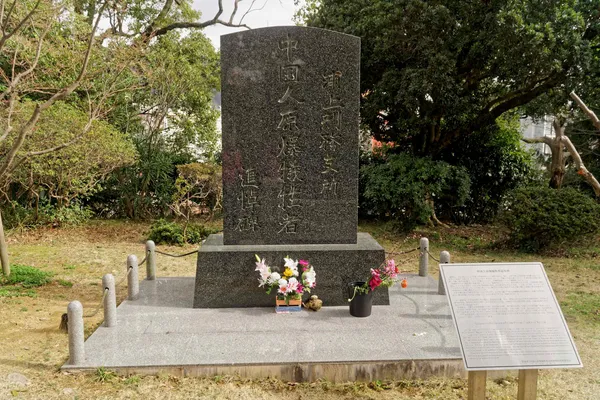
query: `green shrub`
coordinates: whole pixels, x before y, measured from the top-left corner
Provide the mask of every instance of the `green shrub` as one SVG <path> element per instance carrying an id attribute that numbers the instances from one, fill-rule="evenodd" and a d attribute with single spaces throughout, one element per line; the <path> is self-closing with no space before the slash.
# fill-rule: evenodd
<path id="1" fill-rule="evenodd" d="M 14 285 L 19 284 L 24 288 L 28 288 L 42 286 L 50 282 L 51 280 L 52 273 L 39 270 L 39 269 L 30 266 L 18 265 L 11 265 L 11 273 L 8 278 L 4 277 L 2 283 Z"/>
<path id="2" fill-rule="evenodd" d="M 85 223 L 93 216 L 93 212 L 88 208 L 82 206 L 75 201 L 68 206 L 59 207 L 53 204 L 45 203 L 39 205 L 37 213 L 34 208 L 28 208 L 13 200 L 9 206 L 3 208 L 2 213 L 3 221 L 7 229 L 18 228 L 29 228 L 39 226 L 50 226 L 79 225 Z"/>
<path id="3" fill-rule="evenodd" d="M 66 225 L 80 225 L 88 221 L 93 216 L 93 212 L 89 209 L 80 205 L 81 204 L 75 202 L 70 204 L 69 206 L 58 207 L 53 205 L 47 204 L 40 208 L 38 219 L 38 224 L 45 225 L 59 226 Z"/>
<path id="4" fill-rule="evenodd" d="M 519 120 L 519 114 L 509 113 L 496 120 L 497 124 L 464 137 L 444 152 L 442 158 L 453 165 L 459 165 L 465 168 L 469 175 L 471 184 L 469 195 L 465 203 L 460 206 L 444 207 L 438 215 L 459 224 L 488 223 L 494 219 L 506 194 L 512 190 L 531 182 L 540 179 L 542 175 L 536 164 L 531 152 L 524 147 L 521 142 L 522 135 Z"/>
<path id="5" fill-rule="evenodd" d="M 155 244 L 172 244 L 183 245 L 185 242 L 183 234 L 183 228 L 176 223 L 167 221 L 160 219 L 153 224 L 150 229 L 149 239 L 155 242 Z"/>
<path id="6" fill-rule="evenodd" d="M 10 229 L 22 227 L 27 226 L 29 221 L 30 223 L 33 219 L 33 211 L 23 206 L 16 201 L 12 201 L 4 206 L 2 206 L 2 217 L 4 226 L 6 229 Z"/>
<path id="7" fill-rule="evenodd" d="M 546 187 L 530 187 L 517 189 L 510 193 L 504 203 L 501 219 L 509 229 L 511 242 L 516 246 L 527 251 L 536 251 L 545 247 L 561 244 L 567 241 L 574 240 L 585 235 L 593 234 L 600 231 L 600 204 L 590 197 L 573 188 L 553 189 Z"/>
<path id="8" fill-rule="evenodd" d="M 214 228 L 209 228 L 203 225 L 189 224 L 187 230 L 186 235 L 186 239 L 188 243 L 193 244 L 199 243 L 211 234 L 219 232 L 219 230 Z"/>
<path id="9" fill-rule="evenodd" d="M 217 230 L 208 228 L 202 225 L 189 224 L 184 236 L 184 226 L 181 224 L 160 219 L 153 224 L 150 229 L 149 239 L 154 241 L 157 244 L 169 244 L 182 245 L 186 243 L 195 244 L 199 243 L 210 234 L 218 232 Z"/>
<path id="10" fill-rule="evenodd" d="M 400 223 L 403 228 L 410 229 L 416 225 L 428 222 L 432 214 L 433 210 L 428 199 L 433 200 L 436 209 L 444 204 L 451 206 L 460 205 L 464 203 L 468 195 L 470 184 L 469 176 L 463 168 L 452 166 L 445 162 L 417 157 L 407 154 L 382 154 L 360 168 L 360 210 L 362 215 L 393 219 Z"/>

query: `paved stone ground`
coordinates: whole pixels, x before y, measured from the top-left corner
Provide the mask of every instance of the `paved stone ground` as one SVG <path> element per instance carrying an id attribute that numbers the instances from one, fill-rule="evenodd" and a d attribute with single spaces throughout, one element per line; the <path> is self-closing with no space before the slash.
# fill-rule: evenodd
<path id="1" fill-rule="evenodd" d="M 64 369 L 90 368 L 147 367 L 201 365 L 267 365 L 297 363 L 350 363 L 440 360 L 459 360 L 461 356 L 455 331 L 445 296 L 437 295 L 437 281 L 432 278 L 408 275 L 408 289 L 390 288 L 390 306 L 374 306 L 372 314 L 369 318 L 356 318 L 349 315 L 348 307 L 323 307 L 319 312 L 305 311 L 293 314 L 275 314 L 274 308 L 193 309 L 194 278 L 167 278 L 140 282 L 140 298 L 135 301 L 124 301 L 117 309 L 118 318 L 117 327 L 99 327 L 85 343 L 86 362 L 77 366 L 64 365 Z"/>

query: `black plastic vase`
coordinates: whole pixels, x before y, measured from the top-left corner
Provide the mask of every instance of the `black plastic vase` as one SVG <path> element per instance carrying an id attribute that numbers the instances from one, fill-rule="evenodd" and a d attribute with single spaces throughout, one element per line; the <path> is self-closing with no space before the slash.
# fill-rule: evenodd
<path id="1" fill-rule="evenodd" d="M 348 285 L 348 293 L 350 301 L 350 314 L 355 317 L 367 317 L 371 315 L 372 303 L 372 291 L 368 291 L 365 295 L 364 293 L 355 292 L 355 288 L 365 285 L 365 282 L 353 282 Z"/>

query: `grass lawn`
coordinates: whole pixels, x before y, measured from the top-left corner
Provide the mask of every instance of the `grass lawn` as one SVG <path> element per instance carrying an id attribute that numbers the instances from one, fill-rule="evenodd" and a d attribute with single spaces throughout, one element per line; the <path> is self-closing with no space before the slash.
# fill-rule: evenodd
<path id="1" fill-rule="evenodd" d="M 38 230 L 21 233 L 10 232 L 8 239 L 11 264 L 32 266 L 53 274 L 50 283 L 40 287 L 0 286 L 0 398 L 61 399 L 187 399 L 192 398 L 227 399 L 466 399 L 466 380 L 434 379 L 423 381 L 403 381 L 337 384 L 322 382 L 295 384 L 272 379 L 251 381 L 233 377 L 191 378 L 128 376 L 116 376 L 110 371 L 100 370 L 92 374 L 68 374 L 59 372 L 59 368 L 68 358 L 68 336 L 58 330 L 61 316 L 70 300 L 79 299 L 87 313 L 96 308 L 101 297 L 101 277 L 107 273 L 113 273 L 117 282 L 125 275 L 127 254 L 135 254 L 143 258 L 143 245 L 149 224 L 123 221 L 95 221 L 83 227 Z M 360 229 L 371 233 L 388 250 L 407 250 L 417 247 L 419 236 L 429 236 L 431 252 L 437 257 L 442 249 L 450 251 L 453 262 L 540 261 L 544 264 L 584 363 L 584 369 L 540 371 L 538 399 L 600 399 L 600 241 L 596 240 L 574 248 L 564 245 L 562 250 L 543 256 L 539 256 L 497 249 L 490 245 L 500 235 L 495 227 L 444 228 L 414 232 L 409 235 L 397 235 L 385 224 L 361 224 Z M 168 258 L 158 255 L 157 276 L 195 276 L 195 260 L 193 256 L 184 258 Z M 514 378 L 488 382 L 488 399 L 516 399 L 517 385 Z M 402 270 L 415 272 L 419 269 L 415 252 L 395 259 Z M 85 321 L 86 335 L 90 335 L 102 321 L 102 311 Z M 10 373 L 20 373 L 28 378 L 29 384 L 22 387 L 6 379 Z M 177 253 L 193 250 L 195 246 L 173 247 L 159 245 L 160 250 Z M 118 303 L 126 297 L 126 287 L 118 288 Z M 436 263 L 430 262 L 430 273 L 437 275 Z"/>

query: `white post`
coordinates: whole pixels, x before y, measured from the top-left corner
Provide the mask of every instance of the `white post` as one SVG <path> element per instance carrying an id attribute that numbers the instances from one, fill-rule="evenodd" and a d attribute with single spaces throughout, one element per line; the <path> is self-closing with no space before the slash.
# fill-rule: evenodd
<path id="1" fill-rule="evenodd" d="M 145 245 L 146 249 L 146 264 L 147 280 L 155 280 L 156 276 L 156 261 L 155 244 L 152 240 L 148 240 Z"/>
<path id="2" fill-rule="evenodd" d="M 2 266 L 3 273 L 7 278 L 10 274 L 10 266 L 8 256 L 8 249 L 6 244 L 3 226 L 2 217 L 0 211 L 0 262 Z"/>
<path id="3" fill-rule="evenodd" d="M 441 268 L 440 269 L 439 273 L 438 290 L 438 294 L 441 295 L 446 295 L 446 292 L 444 284 L 442 279 Z M 442 251 L 440 254 L 440 264 L 445 264 L 450 263 L 450 253 L 447 251 Z"/>
<path id="4" fill-rule="evenodd" d="M 116 326 L 117 321 L 116 306 L 116 302 L 115 283 L 114 278 L 112 274 L 107 274 L 103 276 L 102 283 L 103 290 L 108 290 L 104 299 L 104 327 L 112 327 Z"/>
<path id="5" fill-rule="evenodd" d="M 428 258 L 429 242 L 427 238 L 421 238 L 420 241 L 420 249 L 419 272 L 419 276 L 427 276 L 428 274 Z"/>
<path id="6" fill-rule="evenodd" d="M 139 292 L 138 267 L 138 260 L 136 255 L 129 255 L 127 259 L 127 263 L 128 295 L 128 300 L 134 300 L 138 298 Z"/>
<path id="7" fill-rule="evenodd" d="M 68 365 L 78 365 L 83 363 L 85 359 L 84 342 L 84 333 L 83 310 L 82 304 L 78 301 L 73 301 L 68 304 L 67 310 L 68 320 L 69 357 Z"/>

